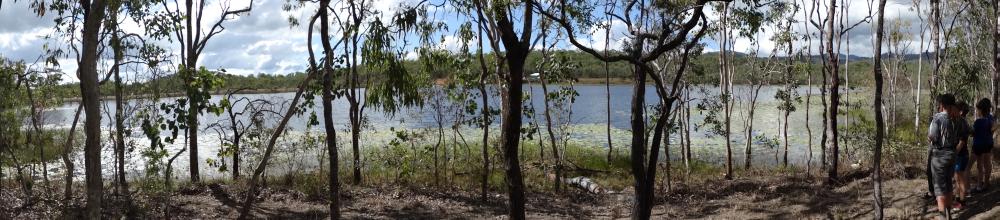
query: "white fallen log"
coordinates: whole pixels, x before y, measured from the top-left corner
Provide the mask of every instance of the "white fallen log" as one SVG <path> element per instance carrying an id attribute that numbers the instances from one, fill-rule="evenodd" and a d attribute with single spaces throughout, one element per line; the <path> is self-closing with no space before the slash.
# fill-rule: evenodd
<path id="1" fill-rule="evenodd" d="M 562 178 L 564 183 L 568 184 L 594 194 L 601 194 L 605 191 L 595 182 L 591 179 L 587 177 L 579 176 L 580 177 L 566 178 Z"/>

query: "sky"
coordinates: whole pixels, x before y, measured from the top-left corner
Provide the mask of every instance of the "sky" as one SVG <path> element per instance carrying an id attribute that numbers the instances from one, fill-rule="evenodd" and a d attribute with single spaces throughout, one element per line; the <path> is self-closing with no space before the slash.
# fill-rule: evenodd
<path id="1" fill-rule="evenodd" d="M 288 21 L 289 17 L 299 19 L 301 23 L 307 23 L 309 15 L 316 9 L 314 5 L 287 12 L 281 8 L 287 0 L 255 0 L 250 14 L 226 22 L 224 31 L 209 42 L 198 63 L 210 69 L 224 68 L 230 73 L 245 75 L 258 73 L 285 74 L 304 70 L 307 64 L 306 25 L 290 26 Z M 53 12 L 39 18 L 29 7 L 31 0 L 3 1 L 0 7 L 0 56 L 15 60 L 23 60 L 29 63 L 36 61 L 43 53 L 45 47 L 56 47 L 65 44 L 64 40 L 46 39 L 46 35 L 54 34 Z M 903 32 L 909 37 L 910 53 L 918 53 L 920 34 L 920 22 L 917 11 L 912 10 L 913 0 L 889 0 L 886 11 L 887 23 L 897 20 L 912 24 Z M 864 23 L 851 30 L 845 37 L 850 43 L 843 50 L 857 56 L 871 56 L 872 51 L 871 24 Z M 738 38 L 733 45 L 734 52 L 749 52 L 758 50 L 759 56 L 768 56 L 776 45 L 768 39 L 775 33 L 771 28 L 766 28 L 754 39 Z M 844 23 L 855 24 L 868 14 L 868 2 L 864 0 L 848 0 L 848 18 Z M 370 7 L 381 12 L 385 18 L 402 5 L 411 4 L 416 0 L 378 0 Z M 581 40 L 597 49 L 604 49 L 605 39 L 604 30 L 591 29 L 592 34 L 583 36 Z M 625 39 L 625 25 L 619 21 L 613 21 L 611 27 L 612 48 Z M 61 69 L 68 75 L 63 80 L 76 81 L 75 71 L 77 67 L 73 58 L 60 58 Z M 438 39 L 439 48 L 457 50 L 460 44 L 457 37 L 445 36 Z M 213 1 L 206 12 L 206 24 L 218 17 L 221 5 Z M 806 33 L 802 15 L 809 7 L 799 9 L 795 17 L 798 21 L 793 27 L 793 32 Z M 436 19 L 449 23 L 453 30 L 458 26 L 454 15 L 449 15 L 447 7 Z M 717 36 L 707 36 L 702 41 L 706 46 L 706 51 L 718 51 Z M 123 28 L 127 31 L 139 32 L 143 29 L 135 23 L 126 23 Z M 706 6 L 708 18 L 713 21 L 719 18 L 719 13 Z M 233 0 L 231 8 L 245 8 L 249 1 Z M 160 45 L 179 52 L 177 43 L 161 41 Z M 817 54 L 819 50 L 818 40 L 814 39 L 812 51 Z M 796 41 L 795 48 L 805 48 L 806 42 Z M 573 49 L 568 43 L 560 43 L 558 47 Z M 408 52 L 406 58 L 414 58 L 416 53 Z M 825 16 L 825 10 L 819 15 Z M 923 9 L 927 8 L 924 0 Z M 810 32 L 817 31 L 810 27 Z M 759 49 L 754 42 L 759 43 Z"/>

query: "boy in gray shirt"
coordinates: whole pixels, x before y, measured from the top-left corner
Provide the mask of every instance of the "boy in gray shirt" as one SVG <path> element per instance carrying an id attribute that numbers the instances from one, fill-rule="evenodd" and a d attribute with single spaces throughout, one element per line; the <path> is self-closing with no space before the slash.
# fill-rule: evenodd
<path id="1" fill-rule="evenodd" d="M 951 214 L 950 210 L 952 197 L 953 188 L 952 177 L 954 176 L 956 155 L 965 144 L 966 138 L 962 138 L 963 134 L 967 134 L 967 128 L 961 120 L 960 112 L 956 105 L 955 97 L 950 94 L 939 95 L 937 102 L 940 113 L 935 114 L 929 128 L 928 138 L 931 152 L 930 165 L 931 177 L 939 211 L 943 213 L 947 219 L 951 219 Z"/>

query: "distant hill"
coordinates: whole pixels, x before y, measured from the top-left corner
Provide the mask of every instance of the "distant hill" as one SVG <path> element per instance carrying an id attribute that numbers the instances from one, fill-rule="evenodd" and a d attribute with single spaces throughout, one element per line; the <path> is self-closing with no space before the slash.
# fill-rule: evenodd
<path id="1" fill-rule="evenodd" d="M 839 60 L 844 61 L 848 59 L 852 62 L 861 61 L 869 61 L 873 59 L 872 57 L 852 55 L 849 56 L 844 54 L 840 54 Z M 914 61 L 919 60 L 920 54 L 907 54 L 902 56 L 905 61 Z M 818 62 L 823 60 L 822 56 L 818 55 L 810 55 L 810 60 L 814 62 Z M 701 55 L 704 56 L 717 57 L 719 54 L 719 52 L 706 52 Z M 925 60 L 930 59 L 934 56 L 934 52 L 923 53 Z M 894 57 L 894 55 L 887 53 L 883 53 L 883 59 L 890 59 Z M 734 52 L 735 57 L 745 57 L 750 55 L 738 52 Z M 778 56 L 778 58 L 786 58 L 786 56 Z M 765 56 L 760 58 L 766 58 Z"/>

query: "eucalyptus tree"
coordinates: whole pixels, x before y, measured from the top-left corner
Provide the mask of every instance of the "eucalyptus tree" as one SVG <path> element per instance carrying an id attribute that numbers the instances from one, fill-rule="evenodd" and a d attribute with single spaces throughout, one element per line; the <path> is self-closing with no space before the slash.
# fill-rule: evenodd
<path id="1" fill-rule="evenodd" d="M 570 73 L 574 67 L 572 63 L 558 52 L 552 52 L 559 40 L 561 34 L 557 28 L 555 34 L 551 34 L 552 22 L 547 19 L 540 19 L 541 32 L 538 38 L 542 44 L 540 50 L 541 58 L 535 65 L 539 75 L 538 79 L 541 85 L 544 107 L 543 111 L 546 129 L 554 163 L 554 188 L 558 193 L 561 189 L 564 154 L 560 152 L 558 142 L 565 142 L 566 136 L 563 131 L 557 136 L 555 130 L 566 130 L 569 118 L 554 119 L 553 114 L 560 114 L 554 117 L 571 114 L 572 109 L 567 109 L 578 95 L 572 86 L 576 79 Z M 549 90 L 550 83 L 562 84 L 558 90 L 553 91 Z M 544 150 L 544 144 L 540 142 L 539 148 Z M 558 120 L 559 125 L 553 124 L 553 120 Z M 563 144 L 563 148 L 567 147 Z"/>
<path id="2" fill-rule="evenodd" d="M 26 180 L 22 164 L 20 160 L 13 151 L 22 144 L 16 142 L 24 137 L 22 131 L 24 111 L 24 106 L 28 104 L 22 99 L 17 97 L 23 97 L 24 93 L 21 89 L 22 79 L 22 75 L 25 70 L 25 66 L 23 62 L 16 62 L 0 57 L 0 98 L 0 125 L 0 180 L 2 180 L 2 170 L 4 165 L 10 166 L 15 168 L 15 174 L 11 174 L 21 183 L 25 195 L 32 195 L 31 186 L 31 182 Z"/>
<path id="3" fill-rule="evenodd" d="M 748 84 L 747 90 L 744 97 L 739 100 L 744 105 L 745 109 L 743 116 L 744 122 L 743 127 L 745 134 L 745 148 L 744 169 L 751 169 L 752 153 L 752 148 L 754 141 L 754 118 L 761 90 L 766 86 L 770 84 L 771 79 L 781 65 L 777 61 L 777 51 L 780 47 L 775 47 L 768 58 L 764 59 L 755 59 L 759 54 L 759 42 L 752 42 L 756 45 L 757 49 L 749 54 L 748 69 L 754 72 L 746 79 Z"/>
<path id="4" fill-rule="evenodd" d="M 525 219 L 524 199 L 524 187 L 518 154 L 522 127 L 523 81 L 526 58 L 531 51 L 531 42 L 533 38 L 534 14 L 532 7 L 534 0 L 519 2 L 479 0 L 471 0 L 462 4 L 467 11 L 475 11 L 475 16 L 470 14 L 471 20 L 476 20 L 488 38 L 492 48 L 498 53 L 501 42 L 504 48 L 502 59 L 497 59 L 497 68 L 496 75 L 501 81 L 500 91 L 502 104 L 501 109 L 501 147 L 503 152 L 509 208 L 507 213 L 511 219 Z M 507 72 L 500 71 L 502 65 L 506 66 Z M 519 29 L 516 22 L 521 22 Z"/>
<path id="5" fill-rule="evenodd" d="M 782 13 L 777 13 L 774 16 L 783 21 L 777 23 L 777 33 L 773 38 L 777 46 L 775 53 L 779 49 L 785 49 L 785 58 L 783 82 L 784 87 L 775 93 L 775 98 L 781 101 L 777 108 L 783 112 L 782 131 L 783 149 L 783 165 L 788 167 L 789 140 L 788 135 L 789 117 L 792 112 L 796 111 L 795 103 L 801 103 L 801 97 L 798 93 L 799 84 L 795 77 L 796 70 L 798 66 L 795 65 L 795 59 L 793 43 L 796 39 L 796 35 L 791 31 L 793 24 L 797 22 L 794 17 L 794 11 L 798 11 L 800 7 L 797 3 L 793 2 L 775 7 Z"/>
<path id="6" fill-rule="evenodd" d="M 608 147 L 606 162 L 611 163 L 614 150 L 611 132 L 612 124 L 611 95 L 610 66 L 608 61 L 604 61 L 605 79 L 605 95 L 606 107 L 605 105 L 606 121 L 605 130 Z M 610 39 L 612 20 L 609 15 L 606 19 L 606 25 L 610 25 L 605 30 L 604 34 L 605 36 L 604 42 L 605 42 L 603 51 L 605 56 L 607 56 L 609 51 Z M 605 14 L 610 14 L 613 4 L 605 4 Z"/>
<path id="7" fill-rule="evenodd" d="M 339 5 L 347 14 L 334 16 L 337 23 L 344 32 L 340 40 L 344 41 L 343 54 L 339 57 L 343 60 L 344 70 L 343 81 L 346 88 L 344 94 L 349 104 L 349 117 L 351 128 L 353 171 L 352 182 L 358 185 L 361 181 L 360 136 L 364 121 L 364 110 L 368 107 L 373 107 L 388 115 L 393 115 L 403 107 L 421 105 L 415 76 L 407 72 L 402 63 L 402 55 L 403 46 L 397 44 L 407 32 L 416 30 L 426 13 L 424 2 L 414 6 L 405 6 L 394 14 L 390 21 L 383 21 L 382 12 L 372 9 L 373 0 L 349 0 Z M 365 81 L 361 81 L 361 74 L 365 74 Z"/>
<path id="8" fill-rule="evenodd" d="M 316 11 L 307 24 L 307 43 L 309 67 L 306 78 L 300 84 L 296 94 L 273 133 L 269 136 L 264 153 L 251 178 L 251 193 L 256 193 L 258 181 L 267 165 L 273 151 L 275 142 L 282 134 L 290 118 L 295 115 L 302 114 L 311 101 L 312 94 L 310 94 L 307 103 L 300 107 L 299 102 L 312 79 L 316 77 L 321 77 L 322 111 L 325 136 L 324 140 L 329 159 L 327 176 L 329 187 L 329 215 L 331 219 L 340 219 L 340 192 L 339 159 L 336 130 L 333 120 L 333 101 L 339 92 L 335 91 L 333 81 L 336 73 L 334 69 L 335 62 L 342 61 L 333 51 L 345 41 L 341 39 L 337 40 L 335 44 L 331 44 L 330 26 L 333 22 L 330 15 L 333 10 L 335 18 L 340 15 L 330 6 L 331 0 L 319 0 Z M 319 64 L 313 46 L 314 30 L 318 21 L 322 50 L 322 60 Z M 247 219 L 255 197 L 251 195 L 246 197 L 240 212 L 240 219 Z M 287 1 L 283 9 L 287 11 L 304 7 L 306 1 L 291 2 Z M 298 25 L 298 19 L 290 18 L 290 26 Z"/>
<path id="9" fill-rule="evenodd" d="M 993 66 L 992 78 L 993 92 L 992 97 L 994 102 L 1000 101 L 1000 0 L 993 0 L 990 4 L 993 10 L 993 13 L 990 26 L 992 27 L 991 33 L 993 42 L 992 49 L 992 68 Z M 1000 105 L 996 105 L 993 112 L 1000 112 Z"/>
<path id="10" fill-rule="evenodd" d="M 821 1 L 812 1 L 812 5 L 811 9 L 807 14 L 808 20 L 811 25 L 816 31 L 816 36 L 819 40 L 818 49 L 822 65 L 821 74 L 821 87 L 819 88 L 822 107 L 822 128 L 820 144 L 820 167 L 825 170 L 828 166 L 827 161 L 827 145 L 829 124 L 827 113 L 829 104 L 827 99 L 828 77 L 827 64 L 826 57 L 830 55 L 823 50 L 825 46 L 824 42 L 826 39 L 827 32 L 824 30 L 828 20 L 832 20 L 829 16 L 825 17 L 822 16 L 822 10 L 824 6 Z M 808 42 L 807 49 L 811 55 L 812 47 L 812 34 L 807 34 L 807 41 Z M 807 105 L 808 107 L 811 99 L 807 98 Z M 805 30 L 809 29 L 807 24 Z M 810 79 L 810 88 L 812 83 Z M 812 89 L 809 90 L 811 94 Z M 810 55 L 810 60 L 812 59 Z"/>
<path id="11" fill-rule="evenodd" d="M 44 1 L 35 1 L 32 5 L 40 17 L 48 10 L 55 11 L 61 19 L 56 19 L 56 26 L 66 33 L 76 34 L 79 29 L 79 38 L 70 38 L 72 43 L 79 39 L 79 47 L 73 46 L 77 57 L 80 86 L 83 108 L 86 115 L 84 126 L 84 132 L 86 136 L 84 148 L 84 154 L 87 196 L 86 215 L 88 219 L 101 219 L 101 207 L 103 198 L 103 181 L 101 169 L 101 140 L 100 92 L 98 86 L 98 63 L 100 56 L 101 39 L 99 37 L 103 31 L 102 27 L 107 13 L 108 2 L 101 0 L 85 1 L 77 2 L 60 0 L 51 2 L 47 8 Z M 77 24 L 82 21 L 82 25 Z M 77 28 L 82 26 L 82 30 Z"/>
<path id="12" fill-rule="evenodd" d="M 554 173 L 555 177 L 554 186 L 558 193 L 563 177 L 563 163 L 565 159 L 565 148 L 567 148 L 568 134 L 568 130 L 572 117 L 572 105 L 579 94 L 576 91 L 573 86 L 577 79 L 571 75 L 575 69 L 576 64 L 569 60 L 563 53 L 550 51 L 550 48 L 554 48 L 554 44 L 547 44 L 541 51 L 542 58 L 538 64 L 539 73 L 539 80 L 542 86 L 542 91 L 544 106 L 544 115 L 549 142 L 552 150 L 552 157 L 555 163 Z M 558 84 L 558 87 L 550 90 L 549 88 L 552 83 Z M 544 37 L 541 43 L 546 44 Z M 560 130 L 558 136 L 556 130 Z M 563 150 L 559 150 L 560 144 Z"/>
<path id="13" fill-rule="evenodd" d="M 633 1 L 617 4 L 622 9 L 606 15 L 624 23 L 628 31 L 629 41 L 624 52 L 606 55 L 580 42 L 576 35 L 582 30 L 587 30 L 591 20 L 591 14 L 585 10 L 592 7 L 589 2 L 573 2 L 561 1 L 533 3 L 535 8 L 562 28 L 570 42 L 579 49 L 603 61 L 614 62 L 627 62 L 635 67 L 631 111 L 632 133 L 631 160 L 632 174 L 635 181 L 635 199 L 632 219 L 648 219 L 653 205 L 656 165 L 659 160 L 660 141 L 654 141 L 647 146 L 644 102 L 647 77 L 652 78 L 658 95 L 665 100 L 656 107 L 657 115 L 653 130 L 652 140 L 660 140 L 672 111 L 680 90 L 679 84 L 689 60 L 689 52 L 706 32 L 707 20 L 702 9 L 710 0 L 700 0 L 689 5 L 674 7 L 665 4 L 643 1 Z M 652 62 L 661 57 L 664 53 L 677 49 L 683 45 L 684 51 L 681 56 L 681 61 L 668 90 L 665 80 L 653 73 Z M 689 38 L 689 32 L 698 26 L 700 20 L 702 24 L 698 32 L 693 38 Z M 646 26 L 651 22 L 661 22 L 652 26 Z"/>
<path id="14" fill-rule="evenodd" d="M 923 74 L 923 63 L 927 53 L 925 39 L 927 26 L 925 11 L 921 8 L 923 0 L 913 0 L 913 6 L 910 11 L 915 11 L 919 20 L 919 45 L 917 70 L 915 74 L 916 76 L 916 89 L 913 93 L 914 105 L 913 104 L 914 112 L 914 132 L 919 135 L 920 120 L 921 122 L 920 111 L 921 106 L 920 104 L 922 87 L 923 81 L 920 79 Z"/>
<path id="15" fill-rule="evenodd" d="M 333 71 L 334 47 L 330 43 L 331 38 L 330 33 L 330 0 L 321 0 L 317 11 L 317 15 L 313 17 L 308 29 L 308 46 L 310 69 L 310 75 L 315 74 L 321 74 L 322 78 L 322 98 L 325 138 L 329 161 L 328 178 L 330 202 L 329 207 L 330 219 L 340 219 L 340 213 L 339 209 L 340 199 L 339 160 L 336 131 L 332 116 L 333 107 L 332 100 L 334 99 L 333 88 Z M 321 71 L 319 68 L 312 47 L 313 27 L 317 17 L 320 19 L 320 33 L 323 57 Z M 252 198 L 248 198 L 245 210 L 249 208 Z M 302 85 L 303 87 L 308 84 L 308 76 Z M 261 171 L 266 164 L 262 162 L 259 168 Z M 285 117 L 289 117 L 292 113 L 290 110 Z M 257 178 L 259 174 L 255 174 L 253 178 Z M 299 94 L 301 94 L 303 88 L 300 88 Z M 272 148 L 273 142 L 267 148 Z M 246 210 L 241 216 L 246 216 Z M 276 133 L 272 136 L 280 135 L 280 133 Z M 287 118 L 282 121 L 287 123 Z M 252 184 L 257 184 L 255 179 Z M 292 106 L 294 109 L 295 102 Z"/>
<path id="16" fill-rule="evenodd" d="M 879 0 L 877 20 L 875 45 L 873 54 L 874 58 L 873 73 L 875 81 L 874 103 L 873 108 L 876 119 L 876 126 L 875 143 L 873 157 L 874 170 L 872 176 L 874 184 L 874 189 L 873 194 L 875 213 L 875 219 L 882 219 L 883 216 L 881 166 L 882 152 L 885 130 L 885 123 L 882 112 L 882 86 L 883 82 L 882 67 L 882 43 L 884 36 L 884 20 L 886 0 Z"/>
<path id="17" fill-rule="evenodd" d="M 747 63 L 750 71 L 755 72 L 747 77 L 748 89 L 741 101 L 745 107 L 743 128 L 745 133 L 746 141 L 746 148 L 744 152 L 744 169 L 750 169 L 752 158 L 752 148 L 754 137 L 753 132 L 755 114 L 761 90 L 766 86 L 770 84 L 772 79 L 778 72 L 778 68 L 782 66 L 777 57 L 778 52 L 782 49 L 783 45 L 789 45 L 791 41 L 790 36 L 787 32 L 794 20 L 789 19 L 788 14 L 792 11 L 794 6 L 789 3 L 780 2 L 771 4 L 768 8 L 766 15 L 762 16 L 760 22 L 764 25 L 769 25 L 775 28 L 776 34 L 770 40 L 774 42 L 776 46 L 770 53 L 769 57 L 765 59 L 759 59 L 758 56 L 760 52 L 760 41 L 752 39 L 752 44 L 757 48 L 750 53 Z M 726 79 L 729 89 L 732 89 L 732 69 L 734 65 L 726 61 L 726 64 L 730 67 L 725 67 L 730 78 Z M 744 30 L 743 36 L 749 34 L 759 35 L 759 32 L 755 30 Z M 776 94 L 777 96 L 788 95 L 794 90 L 780 91 Z M 786 59 L 791 60 L 791 55 Z M 787 115 L 784 122 L 787 123 Z M 727 117 L 727 128 L 729 122 Z M 728 32 L 726 29 L 721 31 Z M 733 97 L 727 97 L 729 100 Z"/>
<path id="18" fill-rule="evenodd" d="M 827 139 L 830 150 L 829 155 L 828 177 L 827 184 L 833 184 L 837 179 L 838 162 L 839 148 L 837 119 L 838 115 L 838 109 L 840 98 L 839 91 L 839 54 L 834 53 L 834 47 L 835 23 L 837 12 L 836 10 L 837 0 L 830 0 L 827 6 L 826 33 L 824 42 L 824 47 L 827 59 L 824 65 L 829 76 L 828 80 L 831 84 L 829 90 L 829 100 L 830 104 L 826 113 L 828 127 L 826 129 L 828 138 Z"/>
<path id="19" fill-rule="evenodd" d="M 51 190 L 49 178 L 48 163 L 45 152 L 44 142 L 53 142 L 51 134 L 46 134 L 42 128 L 43 120 L 43 111 L 57 101 L 53 93 L 53 87 L 57 85 L 61 79 L 60 74 L 57 69 L 47 68 L 34 65 L 25 65 L 20 62 L 12 65 L 12 69 L 16 70 L 18 85 L 14 86 L 17 89 L 23 88 L 23 92 L 21 97 L 27 97 L 27 112 L 25 113 L 30 122 L 30 129 L 23 130 L 25 138 L 21 149 L 37 149 L 37 157 L 30 157 L 31 159 L 25 162 L 31 162 L 30 176 L 37 176 L 36 171 L 35 164 L 41 164 L 41 172 L 44 192 L 51 197 Z M 33 192 L 27 194 L 29 200 L 33 200 Z M 31 186 L 34 181 L 30 181 L 24 186 Z"/>
<path id="20" fill-rule="evenodd" d="M 911 84 L 910 89 L 914 91 L 914 98 L 919 97 L 916 93 L 916 87 L 911 85 L 914 83 L 912 78 L 904 74 L 907 70 L 905 63 L 906 59 L 905 55 L 909 52 L 909 43 L 912 39 L 906 31 L 910 26 L 909 22 L 898 18 L 888 21 L 889 26 L 885 27 L 888 35 L 883 39 L 888 50 L 887 54 L 892 54 L 888 63 L 884 62 L 882 67 L 887 74 L 888 82 L 887 87 L 889 98 L 887 102 L 887 107 L 882 109 L 883 113 L 888 115 L 888 125 L 897 125 L 897 117 L 899 113 L 899 101 L 896 97 L 899 92 L 899 83 L 901 76 Z M 917 111 L 920 107 L 915 105 L 913 110 Z"/>
<path id="21" fill-rule="evenodd" d="M 108 4 L 103 0 L 94 0 L 90 2 L 80 2 L 83 10 L 83 26 L 81 40 L 81 51 L 79 55 L 79 75 L 82 100 L 86 117 L 84 128 L 86 136 L 84 151 L 87 198 L 87 219 L 100 219 L 103 196 L 103 181 L 101 167 L 101 131 L 100 125 L 101 121 L 100 110 L 100 92 L 98 86 L 97 64 L 99 57 L 98 48 L 100 44 L 99 35 Z"/>
<path id="22" fill-rule="evenodd" d="M 14 63 L 0 56 L 0 98 L 0 127 L 0 181 L 4 180 L 4 166 L 7 164 L 13 164 L 14 158 L 11 147 L 20 135 L 22 123 L 16 111 L 19 107 L 21 99 L 17 99 L 18 95 L 18 90 L 16 89 L 18 81 Z"/>
<path id="23" fill-rule="evenodd" d="M 169 19 L 157 21 L 162 23 L 151 23 L 153 27 L 159 29 L 167 36 L 171 35 L 180 45 L 181 68 L 178 69 L 178 74 L 183 81 L 186 95 L 186 99 L 178 101 L 186 103 L 186 114 L 181 115 L 186 120 L 184 127 L 187 131 L 190 179 L 193 182 L 200 182 L 199 172 L 198 143 L 199 121 L 198 116 L 206 110 L 219 108 L 208 101 L 210 96 L 204 95 L 210 90 L 214 89 L 213 84 L 199 83 L 217 80 L 216 74 L 200 74 L 205 72 L 199 70 L 198 60 L 209 40 L 224 30 L 224 23 L 241 15 L 250 13 L 253 5 L 253 0 L 249 1 L 246 7 L 233 9 L 229 0 L 221 0 L 217 21 L 210 23 L 205 23 L 205 11 L 208 6 L 208 0 L 182 0 L 173 0 L 171 5 L 169 0 L 161 0 L 160 3 L 165 13 L 169 15 Z"/>
<path id="24" fill-rule="evenodd" d="M 721 120 L 723 130 L 720 134 L 724 137 L 726 150 L 726 168 L 725 179 L 732 179 L 733 167 L 733 155 L 731 135 L 732 135 L 731 125 L 734 99 L 733 92 L 734 65 L 732 62 L 733 53 L 732 49 L 734 40 L 733 33 L 733 27 L 737 25 L 738 20 L 734 22 L 732 19 L 733 15 L 731 8 L 732 2 L 725 2 L 718 5 L 716 8 L 721 14 L 717 23 L 718 27 L 719 57 L 719 99 L 722 101 L 721 106 L 723 114 L 722 121 Z"/>
<path id="25" fill-rule="evenodd" d="M 778 47 L 776 48 L 767 59 L 761 60 L 750 58 L 749 64 L 749 70 L 755 72 L 747 79 L 748 87 L 744 97 L 739 100 L 745 106 L 745 112 L 743 112 L 743 130 L 745 134 L 744 169 L 748 170 L 751 169 L 752 159 L 752 148 L 754 141 L 754 118 L 761 90 L 766 86 L 770 84 L 770 80 L 777 71 L 778 65 L 776 56 Z M 751 57 L 755 57 L 760 53 L 756 51 L 749 54 Z M 753 43 L 759 45 L 758 41 Z"/>
<path id="26" fill-rule="evenodd" d="M 806 61 L 803 71 L 807 76 L 807 88 L 805 106 L 805 125 L 808 137 L 808 154 L 806 164 L 806 173 L 810 173 L 812 168 L 813 148 L 813 142 L 812 127 L 810 121 L 813 85 L 812 57 L 812 33 L 809 29 L 810 25 L 807 23 L 812 23 L 813 16 L 811 15 L 815 12 L 816 4 L 806 4 L 805 0 L 800 2 L 800 6 L 804 7 L 807 5 L 811 6 L 806 11 L 802 13 L 803 19 L 802 25 L 804 34 L 800 35 L 804 38 L 806 45 L 804 49 L 805 53 L 805 57 L 801 52 L 799 54 L 800 60 Z"/>
<path id="27" fill-rule="evenodd" d="M 108 6 L 108 16 L 105 29 L 111 37 L 106 44 L 111 51 L 112 60 L 106 78 L 113 80 L 115 103 L 114 116 L 114 133 L 112 137 L 114 146 L 114 153 L 116 161 L 115 168 L 116 174 L 114 182 L 120 196 L 129 194 L 125 168 L 126 143 L 125 139 L 131 129 L 125 126 L 132 125 L 126 121 L 135 118 L 128 112 L 136 109 L 134 105 L 127 103 L 126 95 L 137 91 L 126 92 L 123 83 L 122 72 L 132 70 L 136 76 L 140 68 L 159 68 L 159 64 L 163 62 L 162 57 L 158 56 L 163 50 L 151 42 L 147 42 L 146 38 L 138 33 L 132 33 L 125 30 L 121 27 L 124 23 L 131 21 L 137 23 L 146 23 L 156 18 L 149 9 L 156 1 L 111 1 Z M 155 30 L 147 28 L 146 33 L 157 39 Z"/>
<path id="28" fill-rule="evenodd" d="M 823 166 L 827 168 L 828 178 L 826 183 L 834 183 L 838 178 L 838 172 L 840 148 L 840 142 L 838 124 L 839 109 L 841 104 L 840 83 L 840 54 L 839 49 L 841 40 L 849 31 L 863 23 L 868 23 L 871 19 L 871 13 L 862 19 L 852 24 L 845 25 L 843 20 L 846 18 L 845 14 L 846 10 L 842 10 L 838 13 L 837 0 L 831 0 L 826 4 L 822 6 L 826 7 L 826 17 L 819 22 L 815 20 L 811 21 L 816 28 L 822 30 L 820 36 L 823 47 L 824 89 L 823 88 L 824 104 L 828 101 L 829 105 L 824 105 L 824 132 L 821 149 L 824 153 L 823 157 L 824 162 Z M 820 16 L 819 9 L 820 1 L 816 1 L 817 16 Z"/>
<path id="29" fill-rule="evenodd" d="M 932 62 L 932 69 L 929 86 L 930 88 L 930 97 L 936 97 L 939 92 L 938 84 L 939 84 L 940 73 L 942 65 L 941 36 L 941 27 L 942 23 L 941 16 L 940 0 L 930 0 L 930 26 L 931 44 L 928 46 L 934 48 L 934 56 Z M 935 107 L 930 105 L 929 113 L 935 112 Z"/>
<path id="30" fill-rule="evenodd" d="M 375 105 L 388 114 L 392 114 L 404 106 L 417 105 L 420 97 L 417 93 L 416 79 L 402 67 L 400 48 L 394 47 L 398 37 L 413 29 L 420 20 L 418 12 L 422 10 L 422 6 L 417 6 L 407 6 L 393 16 L 391 21 L 384 23 L 376 16 L 364 19 L 360 18 L 356 11 L 349 13 L 351 22 L 347 22 L 334 14 L 336 22 L 329 18 L 329 11 L 334 6 L 322 7 L 310 20 L 307 33 L 310 69 L 308 75 L 301 83 L 287 110 L 266 143 L 264 152 L 250 179 L 250 188 L 241 206 L 239 219 L 249 218 L 259 185 L 259 181 L 274 151 L 274 146 L 278 139 L 284 132 L 290 117 L 305 112 L 305 107 L 299 104 L 306 88 L 314 77 L 320 76 L 324 78 L 324 121 L 327 131 L 326 143 L 330 156 L 330 200 L 331 218 L 339 218 L 339 181 L 336 174 L 338 170 L 336 142 L 332 120 L 333 78 L 336 71 L 357 71 L 357 59 L 347 58 L 355 54 L 334 55 L 333 50 L 342 44 L 352 49 L 361 45 L 360 52 L 364 62 L 359 64 L 364 66 L 370 77 L 380 80 L 370 80 L 366 88 L 365 105 Z M 320 25 L 322 41 L 336 40 L 336 47 L 324 41 L 324 67 L 319 69 L 312 47 L 313 25 L 324 16 L 329 20 Z M 341 29 L 350 30 L 341 38 L 328 38 L 329 23 L 339 24 Z M 368 6 L 348 1 L 347 6 L 359 10 Z M 352 39 L 350 32 L 365 33 Z M 340 69 L 334 69 L 334 60 L 342 61 L 337 64 Z M 330 3 L 323 0 L 324 6 Z M 348 89 L 356 88 L 349 85 Z M 362 27 L 366 30 L 357 29 Z"/>
<path id="31" fill-rule="evenodd" d="M 463 51 L 468 49 L 466 42 L 475 37 L 477 48 L 476 46 L 475 58 L 479 68 L 478 81 L 475 82 L 475 86 L 478 90 L 479 101 L 482 106 L 478 109 L 480 118 L 474 119 L 478 125 L 482 130 L 481 145 L 482 161 L 482 168 L 480 178 L 480 197 L 485 200 L 487 197 L 489 177 L 492 172 L 491 167 L 489 148 L 490 142 L 489 134 L 492 121 L 494 116 L 500 113 L 496 108 L 492 107 L 489 98 L 492 91 L 488 91 L 487 86 L 494 84 L 499 85 L 499 77 L 504 66 L 502 60 L 505 60 L 502 53 L 491 53 L 493 59 L 487 59 L 485 51 L 488 48 L 494 51 L 500 51 L 499 34 L 490 24 L 492 19 L 488 20 L 482 10 L 482 2 L 478 1 L 449 1 L 461 15 L 468 17 L 475 29 L 475 36 L 466 34 L 471 32 L 459 31 L 463 44 Z M 488 42 L 488 47 L 483 45 Z"/>

